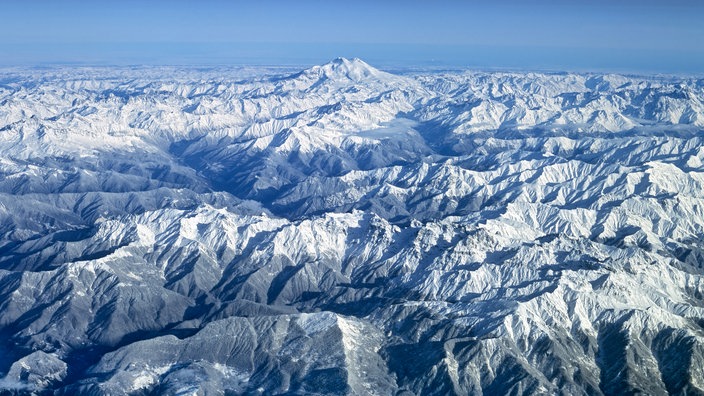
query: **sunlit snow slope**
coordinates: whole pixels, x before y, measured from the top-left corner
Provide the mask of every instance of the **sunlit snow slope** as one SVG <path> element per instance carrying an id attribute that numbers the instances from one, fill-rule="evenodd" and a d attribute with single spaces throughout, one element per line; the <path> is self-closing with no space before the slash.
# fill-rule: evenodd
<path id="1" fill-rule="evenodd" d="M 340 59 L 299 72 L 281 69 L 69 68 L 0 71 L 0 379 L 0 390 L 63 394 L 350 394 L 365 395 L 458 394 L 704 394 L 704 79 L 580 74 L 433 72 L 396 75 L 380 71 L 357 59 Z"/>

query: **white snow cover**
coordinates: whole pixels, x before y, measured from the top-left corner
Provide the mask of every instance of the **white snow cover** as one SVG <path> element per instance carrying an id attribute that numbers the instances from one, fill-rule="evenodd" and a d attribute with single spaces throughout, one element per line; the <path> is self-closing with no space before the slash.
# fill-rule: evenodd
<path id="1" fill-rule="evenodd" d="M 0 376 L 2 390 L 70 394 L 459 394 L 696 394 L 704 392 L 704 81 L 682 77 L 647 77 L 604 74 L 479 72 L 475 71 L 386 73 L 358 59 L 340 59 L 302 71 L 282 69 L 72 68 L 0 71 Z"/>

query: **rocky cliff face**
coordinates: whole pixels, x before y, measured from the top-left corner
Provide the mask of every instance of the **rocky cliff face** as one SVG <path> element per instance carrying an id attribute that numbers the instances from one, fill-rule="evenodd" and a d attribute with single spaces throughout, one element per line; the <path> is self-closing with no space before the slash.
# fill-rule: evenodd
<path id="1" fill-rule="evenodd" d="M 107 69 L 4 71 L 0 75 L 0 374 L 0 388 L 10 392 L 73 394 L 467 394 L 704 394 L 704 81 L 693 79 L 571 74 L 437 72 L 391 75 L 357 60 L 339 59 L 298 73 L 272 69 L 255 70 Z"/>

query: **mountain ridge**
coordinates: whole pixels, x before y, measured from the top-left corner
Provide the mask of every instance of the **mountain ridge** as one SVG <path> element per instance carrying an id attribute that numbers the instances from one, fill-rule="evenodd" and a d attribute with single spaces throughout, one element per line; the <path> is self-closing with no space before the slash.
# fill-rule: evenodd
<path id="1" fill-rule="evenodd" d="M 389 74 L 358 60 L 340 59 L 296 73 L 268 73 L 241 78 L 237 73 L 114 69 L 95 71 L 21 72 L 10 88 L 0 88 L 0 352 L 0 387 L 5 391 L 66 394 L 91 393 L 177 394 L 181 393 L 324 394 L 612 394 L 616 393 L 681 394 L 704 392 L 704 293 L 702 236 L 704 232 L 704 83 L 693 78 L 666 79 L 611 75 L 484 72 Z"/>

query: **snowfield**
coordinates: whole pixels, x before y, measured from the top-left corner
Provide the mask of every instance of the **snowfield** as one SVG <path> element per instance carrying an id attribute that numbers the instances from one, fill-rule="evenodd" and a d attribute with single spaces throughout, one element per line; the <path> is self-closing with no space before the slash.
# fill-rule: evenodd
<path id="1" fill-rule="evenodd" d="M 338 59 L 303 71 L 274 68 L 61 68 L 0 71 L 0 389 L 10 392 L 72 394 L 351 394 L 355 395 L 516 394 L 704 394 L 704 79 L 563 73 L 441 72 L 386 73 L 356 59 Z"/>

